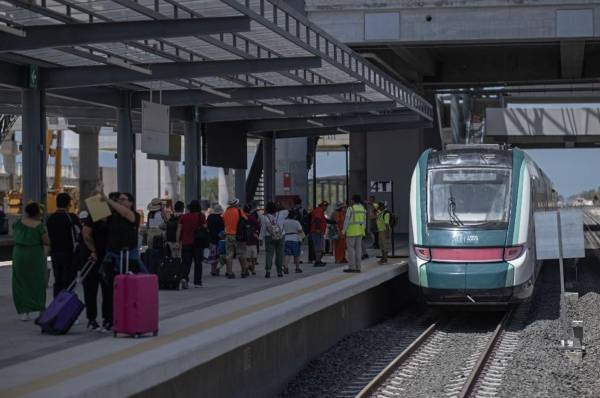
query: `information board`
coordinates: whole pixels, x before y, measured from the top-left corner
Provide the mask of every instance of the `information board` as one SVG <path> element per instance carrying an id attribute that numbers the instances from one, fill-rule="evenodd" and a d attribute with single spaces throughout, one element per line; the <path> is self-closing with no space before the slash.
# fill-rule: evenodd
<path id="1" fill-rule="evenodd" d="M 561 209 L 558 213 L 560 220 L 557 216 L 557 211 L 548 211 L 536 212 L 534 215 L 536 242 L 536 250 L 537 258 L 541 260 L 550 259 L 560 259 L 559 240 L 562 241 L 562 258 L 580 258 L 585 257 L 583 221 L 583 214 L 581 209 Z M 560 238 L 559 235 L 559 220 L 560 222 Z"/>

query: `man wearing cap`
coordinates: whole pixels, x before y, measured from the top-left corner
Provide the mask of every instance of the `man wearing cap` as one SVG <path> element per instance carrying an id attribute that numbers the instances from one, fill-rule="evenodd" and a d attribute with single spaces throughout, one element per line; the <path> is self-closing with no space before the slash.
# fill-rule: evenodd
<path id="1" fill-rule="evenodd" d="M 346 272 L 361 272 L 362 248 L 362 240 L 365 236 L 367 216 L 367 211 L 363 205 L 362 206 L 360 195 L 354 195 L 352 198 L 352 205 L 347 210 L 344 225 L 348 255 L 349 267 L 343 271 Z"/>
<path id="2" fill-rule="evenodd" d="M 319 267 L 327 265 L 322 260 L 322 254 L 325 234 L 327 229 L 327 220 L 325 216 L 325 213 L 329 204 L 327 201 L 322 201 L 317 208 L 312 210 L 310 220 L 310 237 L 313 243 L 315 255 L 315 261 L 314 266 Z"/>
<path id="3" fill-rule="evenodd" d="M 238 233 L 239 226 L 241 219 L 247 220 L 247 215 L 239 207 L 239 199 L 235 198 L 228 202 L 228 207 L 224 213 L 223 218 L 225 229 L 226 239 L 226 277 L 230 279 L 236 278 L 232 268 L 233 258 L 236 254 L 239 260 L 241 268 L 241 274 L 242 278 L 248 277 L 248 273 L 246 265 L 246 242 Z"/>

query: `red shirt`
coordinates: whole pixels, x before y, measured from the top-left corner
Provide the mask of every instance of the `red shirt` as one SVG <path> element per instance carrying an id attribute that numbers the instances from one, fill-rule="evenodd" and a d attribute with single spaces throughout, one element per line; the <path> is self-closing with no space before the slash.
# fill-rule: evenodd
<path id="1" fill-rule="evenodd" d="M 206 223 L 206 221 L 203 213 L 199 212 L 200 213 L 187 213 L 181 216 L 179 220 L 179 224 L 181 225 L 181 241 L 182 245 L 194 245 L 194 232 L 197 228 Z"/>
<path id="2" fill-rule="evenodd" d="M 311 220 L 310 225 L 310 233 L 316 233 L 325 234 L 327 227 L 327 222 L 325 216 L 323 207 L 318 207 L 312 210 L 310 220 Z"/>

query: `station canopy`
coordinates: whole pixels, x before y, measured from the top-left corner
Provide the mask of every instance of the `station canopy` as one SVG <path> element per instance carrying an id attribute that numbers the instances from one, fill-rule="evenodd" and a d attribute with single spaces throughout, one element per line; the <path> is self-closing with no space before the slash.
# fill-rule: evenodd
<path id="1" fill-rule="evenodd" d="M 138 0 L 0 0 L 0 114 L 21 114 L 21 89 L 44 89 L 46 116 L 64 116 L 72 126 L 103 126 L 116 124 L 118 109 L 130 108 L 134 131 L 141 129 L 141 101 L 148 100 L 170 105 L 175 130 L 181 130 L 180 122 L 195 120 L 206 123 L 217 122 L 245 121 L 248 132 L 257 136 L 275 131 L 282 137 L 400 129 L 431 124 L 432 106 L 411 89 L 406 87 L 307 20 L 305 16 L 285 2 L 272 0 Z"/>

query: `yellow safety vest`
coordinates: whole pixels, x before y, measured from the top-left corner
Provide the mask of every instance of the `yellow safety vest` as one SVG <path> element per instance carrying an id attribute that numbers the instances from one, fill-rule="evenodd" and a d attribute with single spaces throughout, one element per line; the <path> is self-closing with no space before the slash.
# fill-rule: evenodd
<path id="1" fill-rule="evenodd" d="M 363 205 L 359 204 L 355 204 L 351 206 L 352 210 L 352 215 L 349 221 L 348 226 L 346 232 L 346 237 L 354 237 L 365 236 L 366 222 L 366 216 L 367 212 Z"/>

